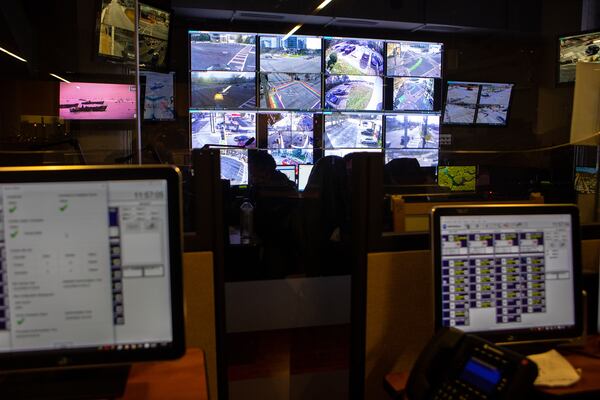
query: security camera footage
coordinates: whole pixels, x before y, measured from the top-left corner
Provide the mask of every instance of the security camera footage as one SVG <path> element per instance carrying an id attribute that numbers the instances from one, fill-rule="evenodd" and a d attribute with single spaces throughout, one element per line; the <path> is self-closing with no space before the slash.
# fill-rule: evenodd
<path id="1" fill-rule="evenodd" d="M 309 164 L 313 164 L 313 149 L 275 149 L 273 150 L 268 150 L 269 154 L 273 157 L 277 165 L 292 165 Z"/>
<path id="2" fill-rule="evenodd" d="M 267 115 L 268 148 L 273 149 L 278 149 L 313 148 L 313 115 L 309 113 L 271 113 Z"/>
<path id="3" fill-rule="evenodd" d="M 249 143 L 250 139 L 255 139 L 246 147 L 251 148 L 256 147 L 256 113 L 241 112 L 229 111 L 225 112 L 217 111 L 199 111 L 191 113 L 192 148 L 201 148 L 205 145 L 212 145 L 216 146 L 221 145 L 238 146 L 242 147 Z"/>
<path id="4" fill-rule="evenodd" d="M 231 186 L 240 185 L 244 185 L 248 184 L 248 150 L 240 149 L 220 149 L 220 160 L 221 178 L 224 179 L 229 180 Z"/>
<path id="5" fill-rule="evenodd" d="M 324 115 L 324 123 L 325 127 L 324 134 L 324 143 L 323 147 L 327 149 L 346 148 L 382 148 L 382 115 L 374 114 L 333 113 Z"/>
<path id="6" fill-rule="evenodd" d="M 260 107 L 272 109 L 289 109 L 302 110 L 321 109 L 321 74 L 314 74 L 264 73 L 260 73 Z"/>
<path id="7" fill-rule="evenodd" d="M 325 87 L 325 109 L 348 110 L 364 110 L 375 111 L 382 110 L 383 106 L 383 81 L 381 77 L 369 76 L 332 75 L 326 78 Z"/>
<path id="8" fill-rule="evenodd" d="M 439 146 L 439 139 L 440 119 L 439 115 L 427 114 L 399 114 L 395 115 L 386 115 L 386 136 L 385 147 L 393 149 L 410 149 L 433 148 L 437 149 Z"/>
<path id="9" fill-rule="evenodd" d="M 169 35 L 170 13 L 144 4 L 140 3 L 139 28 L 139 59 L 141 68 L 152 69 L 160 68 L 165 66 Z"/>
<path id="10" fill-rule="evenodd" d="M 195 71 L 242 71 L 251 72 L 256 70 L 255 53 L 256 52 L 255 45 L 256 36 L 249 34 L 206 32 L 190 32 L 191 48 L 191 69 Z"/>
<path id="11" fill-rule="evenodd" d="M 98 51 L 100 55 L 108 56 L 127 60 L 131 60 L 135 59 L 135 37 L 134 33 L 135 29 L 135 0 L 125 0 L 120 2 L 116 0 L 102 0 L 100 19 L 99 46 Z"/>
<path id="12" fill-rule="evenodd" d="M 389 163 L 391 160 L 399 158 L 415 158 L 419 161 L 420 167 L 429 167 L 438 165 L 439 155 L 439 150 L 437 149 L 420 150 L 412 149 L 391 149 L 385 151 L 385 164 Z"/>
<path id="13" fill-rule="evenodd" d="M 443 45 L 438 43 L 404 41 L 402 42 L 388 42 L 387 47 L 387 76 L 426 77 L 439 78 L 441 75 L 442 51 Z"/>
<path id="14" fill-rule="evenodd" d="M 255 74 L 246 72 L 217 72 L 210 71 L 206 72 L 191 72 L 191 108 L 222 108 L 245 109 L 256 109 Z"/>
<path id="15" fill-rule="evenodd" d="M 473 124 L 498 125 L 503 126 L 507 124 L 507 121 L 513 84 L 495 83 L 457 82 L 448 82 L 448 88 L 444 118 L 444 124 Z"/>
<path id="16" fill-rule="evenodd" d="M 559 40 L 559 83 L 571 82 L 575 81 L 576 65 L 579 61 L 586 62 L 600 62 L 600 32 L 596 32 L 581 35 L 562 37 Z"/>
<path id="17" fill-rule="evenodd" d="M 432 111 L 434 108 L 434 79 L 430 78 L 393 78 L 393 109 L 401 111 Z"/>
<path id="18" fill-rule="evenodd" d="M 336 39 L 325 39 L 325 61 L 326 73 L 331 74 L 360 75 L 383 75 L 383 41 L 338 38 Z"/>
<path id="19" fill-rule="evenodd" d="M 476 123 L 480 124 L 501 125 L 505 125 L 507 122 L 507 118 L 512 90 L 513 84 L 502 84 L 496 83 L 494 84 L 483 84 L 481 90 L 478 108 Z"/>
<path id="20" fill-rule="evenodd" d="M 261 36 L 259 40 L 260 46 L 260 71 L 267 72 L 280 72 L 317 73 L 321 73 L 322 40 L 317 37 L 291 36 L 284 41 L 282 36 Z"/>

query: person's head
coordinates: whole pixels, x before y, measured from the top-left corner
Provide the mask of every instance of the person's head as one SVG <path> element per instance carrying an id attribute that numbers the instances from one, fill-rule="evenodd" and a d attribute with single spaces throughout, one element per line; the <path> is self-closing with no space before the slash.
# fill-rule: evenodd
<path id="1" fill-rule="evenodd" d="M 249 183 L 253 185 L 267 183 L 276 171 L 276 164 L 274 159 L 267 151 L 255 150 L 253 149 L 248 151 Z"/>
<path id="2" fill-rule="evenodd" d="M 426 180 L 417 158 L 398 158 L 392 160 L 385 165 L 384 169 L 385 179 L 387 183 L 405 185 L 424 184 Z"/>

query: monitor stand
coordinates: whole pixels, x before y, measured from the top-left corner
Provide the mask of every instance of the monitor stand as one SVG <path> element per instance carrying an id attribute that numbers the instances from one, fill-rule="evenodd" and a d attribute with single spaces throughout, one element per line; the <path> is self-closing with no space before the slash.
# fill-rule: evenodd
<path id="1" fill-rule="evenodd" d="M 123 395 L 127 382 L 130 365 L 121 366 L 69 369 L 29 372 L 5 373 L 0 374 L 0 392 L 2 398 L 11 399 L 25 399 L 30 400 L 35 399 L 54 400 L 63 399 L 67 400 L 82 399 L 115 399 Z"/>

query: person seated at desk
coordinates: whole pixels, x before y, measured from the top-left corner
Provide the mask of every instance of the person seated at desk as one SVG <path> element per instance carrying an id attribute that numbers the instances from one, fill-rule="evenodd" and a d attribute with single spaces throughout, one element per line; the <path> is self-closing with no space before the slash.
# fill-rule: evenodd
<path id="1" fill-rule="evenodd" d="M 429 183 L 426 176 L 423 172 L 417 159 L 415 158 L 398 158 L 392 160 L 385 165 L 384 170 L 384 184 L 409 185 L 417 185 Z"/>

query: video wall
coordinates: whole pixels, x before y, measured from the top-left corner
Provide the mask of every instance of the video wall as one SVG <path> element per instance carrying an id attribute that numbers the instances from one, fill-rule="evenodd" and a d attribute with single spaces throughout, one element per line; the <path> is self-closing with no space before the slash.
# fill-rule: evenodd
<path id="1" fill-rule="evenodd" d="M 385 151 L 386 160 L 402 157 L 416 157 L 422 166 L 433 166 L 438 164 L 443 44 L 439 43 L 305 36 L 292 36 L 221 32 L 189 31 L 190 49 L 190 124 L 192 148 L 222 145 L 264 149 L 272 155 L 278 165 L 308 165 L 325 155 L 343 155 L 357 151 Z M 243 165 L 247 155 L 242 151 L 231 179 L 237 182 L 248 174 Z M 235 158 L 232 151 L 227 155 Z"/>

